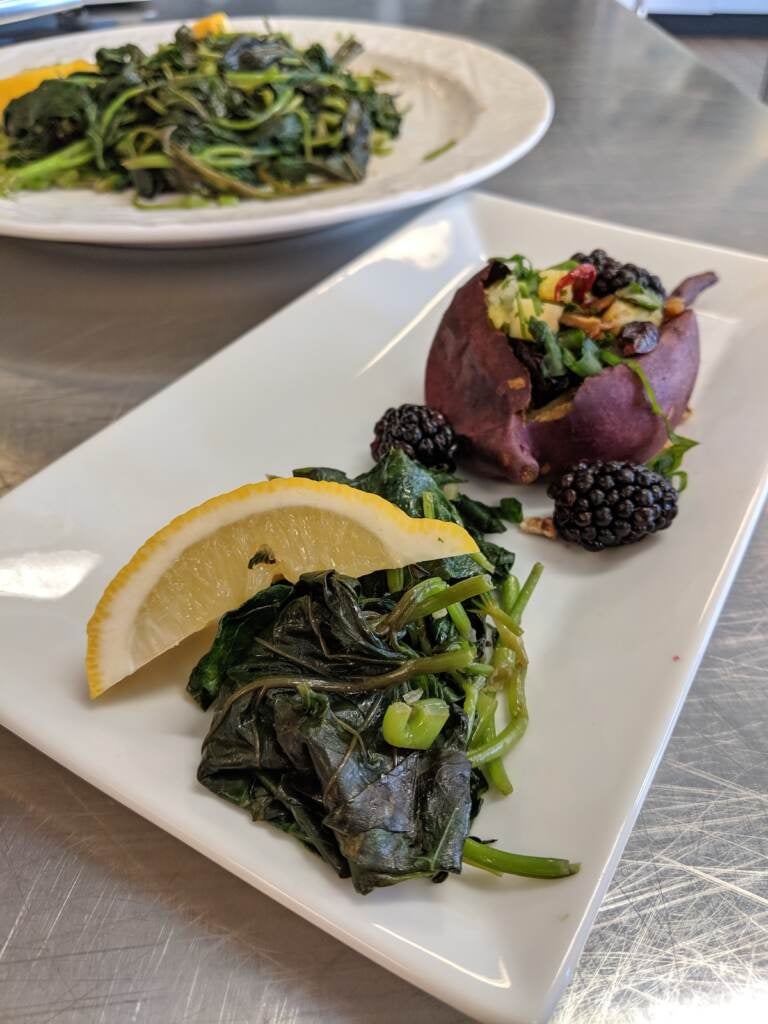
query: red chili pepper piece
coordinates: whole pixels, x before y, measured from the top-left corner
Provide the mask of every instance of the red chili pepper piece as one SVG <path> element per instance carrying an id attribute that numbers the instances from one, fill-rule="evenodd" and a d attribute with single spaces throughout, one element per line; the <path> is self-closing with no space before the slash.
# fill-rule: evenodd
<path id="1" fill-rule="evenodd" d="M 587 292 L 591 289 L 597 275 L 596 269 L 592 264 L 584 263 L 569 271 L 557 281 L 554 292 L 556 301 L 560 301 L 560 294 L 567 285 L 571 283 L 574 298 L 577 303 L 583 303 Z"/>

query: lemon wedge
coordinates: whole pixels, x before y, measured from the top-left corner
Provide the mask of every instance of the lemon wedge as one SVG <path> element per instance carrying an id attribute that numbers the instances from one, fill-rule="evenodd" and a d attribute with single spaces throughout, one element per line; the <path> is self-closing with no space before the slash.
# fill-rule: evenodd
<path id="1" fill-rule="evenodd" d="M 396 568 L 427 560 L 477 552 L 477 545 L 463 527 L 433 519 L 413 519 L 384 499 L 344 485 L 296 478 L 286 478 L 251 484 L 213 498 L 174 519 L 145 542 L 108 585 L 89 623 L 86 664 L 90 695 L 94 697 L 237 606 L 280 575 L 293 581 L 307 571 L 332 569 L 357 577 L 381 568 Z"/>
<path id="2" fill-rule="evenodd" d="M 210 35 L 219 35 L 231 32 L 231 23 L 226 13 L 222 12 L 216 12 L 199 20 L 192 25 L 192 32 L 195 38 L 202 39 Z"/>
<path id="3" fill-rule="evenodd" d="M 0 112 L 2 112 L 10 101 L 32 91 L 45 81 L 53 79 L 66 78 L 73 74 L 80 72 L 98 72 L 97 66 L 84 60 L 75 60 L 71 62 L 55 65 L 24 70 L 15 75 L 0 80 Z"/>

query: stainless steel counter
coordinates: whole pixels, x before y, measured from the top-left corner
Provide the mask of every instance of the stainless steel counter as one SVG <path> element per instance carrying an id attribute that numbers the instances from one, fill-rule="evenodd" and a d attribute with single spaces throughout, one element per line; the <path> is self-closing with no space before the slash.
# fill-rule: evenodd
<path id="1" fill-rule="evenodd" d="M 299 1022 L 447 1024 L 464 1018 L 345 948 L 0 730 L 0 1023 L 5 1024 L 295 1024 Z M 556 1015 L 557 1024 L 747 1024 L 768 1019 L 768 531 L 764 522 L 752 545 L 570 987 Z M 534 153 L 488 183 L 492 191 L 613 220 L 753 251 L 768 252 L 768 111 L 692 59 L 681 47 L 610 0 L 361 0 L 291 3 L 224 4 L 231 13 L 316 13 L 397 21 L 465 34 L 514 52 L 546 75 L 556 96 L 557 115 L 550 133 Z M 218 250 L 146 252 L 0 240 L 0 491 L 11 488 L 293 298 L 406 219 L 400 215 L 291 240 Z M 149 15 L 194 17 L 221 4 L 169 1 L 118 16 L 135 20 Z"/>

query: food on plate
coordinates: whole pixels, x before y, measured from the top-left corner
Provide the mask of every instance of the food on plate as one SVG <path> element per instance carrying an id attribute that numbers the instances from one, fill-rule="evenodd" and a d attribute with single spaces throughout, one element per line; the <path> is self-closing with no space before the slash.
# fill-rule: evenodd
<path id="1" fill-rule="evenodd" d="M 701 290 L 717 282 L 713 272 L 689 277 L 668 296 L 657 276 L 633 264 L 620 264 L 598 248 L 588 255 L 580 253 L 557 265 L 537 271 L 524 256 L 493 260 L 457 291 L 439 326 L 429 354 L 425 385 L 427 403 L 447 416 L 458 436 L 462 457 L 481 473 L 529 484 L 542 475 L 561 473 L 580 460 L 618 460 L 641 464 L 661 452 L 667 442 L 681 441 L 671 430 L 685 416 L 699 367 L 698 325 L 691 305 Z"/>
<path id="2" fill-rule="evenodd" d="M 577 868 L 563 859 L 522 857 L 487 848 L 469 836 L 487 784 L 482 767 L 495 763 L 522 733 L 528 720 L 524 692 L 525 657 L 514 603 L 503 611 L 491 578 L 472 565 L 468 576 L 448 560 L 354 579 L 331 571 L 304 575 L 297 583 L 277 582 L 222 618 L 215 643 L 193 671 L 187 689 L 212 714 L 197 779 L 221 797 L 300 840 L 361 893 L 417 877 L 443 881 L 449 873 L 460 873 L 464 857 L 491 870 L 542 877 L 564 877 Z M 509 724 L 497 735 L 493 724 L 498 701 L 509 704 Z M 497 623 L 489 637 L 491 658 L 484 657 L 487 620 Z"/>
<path id="3" fill-rule="evenodd" d="M 543 570 L 537 563 L 522 584 L 511 571 L 515 555 L 486 538 L 522 513 L 512 498 L 493 507 L 460 494 L 446 472 L 426 469 L 395 446 L 370 471 L 354 478 L 327 467 L 296 470 L 293 478 L 252 485 L 216 498 L 178 518 L 148 541 L 110 584 L 89 625 L 88 672 L 92 695 L 224 611 L 213 644 L 190 675 L 187 691 L 211 716 L 197 779 L 211 791 L 299 840 L 362 893 L 417 877 L 441 882 L 467 864 L 496 873 L 560 879 L 574 874 L 579 866 L 565 859 L 509 853 L 470 833 L 489 786 L 506 796 L 513 790 L 502 759 L 524 735 L 529 722 L 524 686 L 528 664 L 520 622 Z M 503 709 L 506 722 L 497 730 L 496 709 Z"/>
<path id="4" fill-rule="evenodd" d="M 296 477 L 340 484 L 364 492 L 376 494 L 397 506 L 410 517 L 423 517 L 455 523 L 465 528 L 477 544 L 482 567 L 493 574 L 496 583 L 502 583 L 514 564 L 514 554 L 490 541 L 487 535 L 505 532 L 509 523 L 520 523 L 523 515 L 521 503 L 514 497 L 503 498 L 497 506 L 490 506 L 459 491 L 460 480 L 448 473 L 429 469 L 409 457 L 401 448 L 393 448 L 376 466 L 354 478 L 340 470 L 327 467 L 315 467 L 293 470 Z"/>
<path id="5" fill-rule="evenodd" d="M 364 180 L 372 152 L 384 152 L 399 132 L 402 117 L 393 94 L 379 88 L 386 77 L 382 72 L 356 73 L 349 66 L 363 49 L 353 37 L 342 41 L 333 54 L 317 43 L 301 48 L 284 34 L 268 31 L 262 34 L 232 32 L 225 15 L 212 15 L 191 27 L 179 27 L 173 40 L 147 55 L 135 44 L 97 50 L 94 66 L 81 62 L 24 72 L 0 84 L 0 95 L 7 98 L 0 138 L 0 194 L 57 187 L 85 187 L 100 191 L 132 191 L 137 205 L 190 206 L 285 197 Z"/>
<path id="6" fill-rule="evenodd" d="M 455 468 L 454 460 L 457 449 L 455 432 L 442 413 L 426 406 L 406 404 L 396 408 L 389 408 L 376 423 L 374 429 L 374 440 L 371 444 L 371 453 L 375 461 L 379 461 L 395 448 L 400 449 L 425 466 L 449 471 Z"/>
<path id="7" fill-rule="evenodd" d="M 592 551 L 635 543 L 654 533 L 670 526 L 678 512 L 678 491 L 667 477 L 643 465 L 621 462 L 582 461 L 576 464 L 548 487 L 548 495 L 554 499 L 554 525 L 560 537 Z"/>
<path id="8" fill-rule="evenodd" d="M 295 581 L 304 572 L 330 568 L 355 577 L 385 565 L 394 569 L 419 561 L 475 552 L 477 543 L 454 521 L 440 522 L 415 519 L 373 494 L 332 483 L 297 479 L 277 479 L 245 486 L 213 498 L 179 516 L 151 537 L 118 573 L 106 589 L 88 625 L 87 671 L 91 694 L 94 698 L 129 674 L 237 606 L 280 574 Z"/>
<path id="9" fill-rule="evenodd" d="M 522 737 L 528 722 L 524 683 L 528 663 L 519 622 L 542 571 L 536 564 L 523 585 L 510 573 L 514 556 L 484 536 L 505 529 L 500 510 L 444 490 L 444 474 L 431 472 L 394 447 L 373 469 L 353 479 L 329 467 L 295 470 L 299 478 L 327 482 L 390 499 L 409 515 L 469 524 L 482 551 L 374 572 L 356 579 L 329 570 L 304 575 L 295 584 L 280 579 L 222 618 L 214 644 L 189 677 L 188 691 L 213 714 L 197 778 L 216 794 L 296 837 L 362 893 L 418 877 L 441 881 L 467 863 L 493 871 L 549 878 L 569 876 L 579 867 L 566 860 L 508 854 L 469 835 L 488 784 L 505 795 L 512 791 L 502 758 Z M 506 710 L 507 722 L 497 733 L 495 721 L 499 704 Z M 518 516 L 514 503 L 503 508 L 506 515 Z"/>

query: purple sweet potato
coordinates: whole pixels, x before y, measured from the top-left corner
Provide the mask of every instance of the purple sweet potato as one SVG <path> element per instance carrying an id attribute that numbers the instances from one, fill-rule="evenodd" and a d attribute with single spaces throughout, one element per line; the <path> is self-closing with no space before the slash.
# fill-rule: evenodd
<path id="1" fill-rule="evenodd" d="M 573 393 L 536 410 L 530 409 L 531 389 L 529 373 L 515 355 L 505 334 L 495 329 L 488 319 L 484 288 L 490 267 L 486 267 L 459 289 L 443 317 L 430 350 L 426 372 L 426 402 L 443 412 L 463 439 L 467 459 L 479 472 L 524 484 L 532 482 L 540 475 L 559 471 L 578 459 L 624 459 L 642 463 L 662 448 L 667 437 L 662 420 L 652 412 L 638 377 L 625 365 L 608 368 L 597 376 L 588 378 Z M 699 337 L 695 314 L 688 308 L 663 323 L 657 348 L 645 355 L 637 357 L 672 425 L 678 425 L 686 410 L 699 368 Z M 672 293 L 690 303 L 702 289 L 716 282 L 715 274 L 703 274 L 686 280 Z"/>

